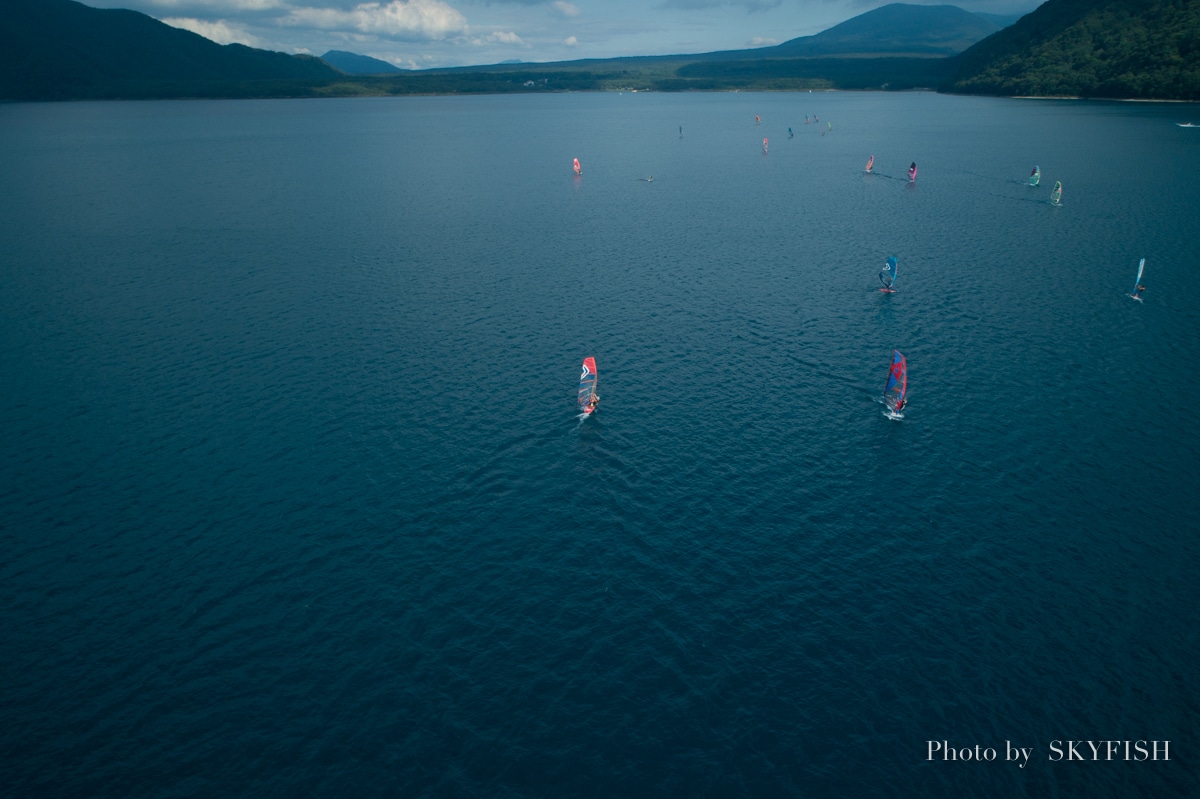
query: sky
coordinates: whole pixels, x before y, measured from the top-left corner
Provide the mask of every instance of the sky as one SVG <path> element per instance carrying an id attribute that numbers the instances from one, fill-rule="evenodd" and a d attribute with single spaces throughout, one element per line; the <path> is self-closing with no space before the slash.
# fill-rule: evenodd
<path id="1" fill-rule="evenodd" d="M 492 64 L 508 61 L 543 62 L 644 55 L 686 54 L 767 46 L 814 34 L 888 2 L 876 0 L 368 0 L 85 0 L 86 5 L 101 8 L 126 8 L 140 11 L 171 25 L 190 30 L 222 44 L 235 42 L 263 49 L 320 55 L 332 49 L 373 56 L 399 67 L 411 69 Z M 1039 5 L 1039 0 L 907 0 L 913 4 L 956 5 L 969 11 L 1003 14 L 1026 13 Z"/>

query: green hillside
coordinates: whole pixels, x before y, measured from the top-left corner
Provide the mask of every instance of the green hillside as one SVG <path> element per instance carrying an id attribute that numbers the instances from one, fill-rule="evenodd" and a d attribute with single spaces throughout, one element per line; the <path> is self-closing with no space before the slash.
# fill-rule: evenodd
<path id="1" fill-rule="evenodd" d="M 266 94 L 288 94 L 291 82 L 335 79 L 342 74 L 318 59 L 260 50 L 235 44 L 222 46 L 189 31 L 174 28 L 136 11 L 96 9 L 70 0 L 4 0 L 0 5 L 0 99 L 29 100 L 156 96 L 253 96 L 256 82 Z"/>
<path id="2" fill-rule="evenodd" d="M 947 92 L 1017 96 L 1073 96 L 1111 98 L 1200 100 L 1200 3 L 1195 0 L 1050 0 L 1012 26 L 987 38 L 958 56 L 955 77 L 941 88 Z"/>

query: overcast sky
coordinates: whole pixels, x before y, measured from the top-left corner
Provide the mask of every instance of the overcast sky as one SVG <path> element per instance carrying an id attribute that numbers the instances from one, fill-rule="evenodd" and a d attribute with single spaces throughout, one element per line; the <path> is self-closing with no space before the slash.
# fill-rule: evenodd
<path id="1" fill-rule="evenodd" d="M 224 44 L 236 42 L 271 50 L 319 55 L 333 49 L 369 55 L 408 69 L 497 63 L 508 60 L 541 62 L 591 58 L 707 52 L 769 45 L 818 32 L 886 3 L 878 0 L 374 0 L 368 3 L 357 0 L 85 0 L 86 5 L 105 8 L 130 8 Z M 959 0 L 955 5 L 970 11 L 997 13 L 1028 13 L 1040 0 Z"/>

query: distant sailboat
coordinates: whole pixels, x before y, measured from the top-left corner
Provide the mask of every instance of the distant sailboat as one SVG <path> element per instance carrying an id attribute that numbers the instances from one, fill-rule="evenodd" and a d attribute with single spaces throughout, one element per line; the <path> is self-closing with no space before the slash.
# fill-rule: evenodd
<path id="1" fill-rule="evenodd" d="M 683 138 L 683 130 L 681 125 L 679 128 L 679 137 L 682 138 Z"/>
<path id="2" fill-rule="evenodd" d="M 794 137 L 793 131 L 791 127 L 788 127 L 788 135 L 789 139 Z"/>
<path id="3" fill-rule="evenodd" d="M 906 404 L 907 382 L 907 370 L 905 356 L 898 351 L 894 351 L 891 365 L 884 393 L 883 400 L 888 410 L 886 414 L 891 418 L 896 419 L 902 418 L 902 411 Z"/>
<path id="4" fill-rule="evenodd" d="M 759 115 L 755 115 L 755 122 L 756 126 L 761 124 L 761 121 Z"/>
<path id="5" fill-rule="evenodd" d="M 873 169 L 874 158 L 873 153 L 869 158 L 868 162 L 867 162 L 865 167 L 865 171 L 869 173 Z"/>
<path id="6" fill-rule="evenodd" d="M 762 152 L 765 156 L 768 152 L 768 138 L 764 137 L 762 143 Z"/>
<path id="7" fill-rule="evenodd" d="M 893 286 L 898 273 L 898 262 L 895 256 L 891 256 L 886 259 L 884 267 L 880 270 L 879 277 L 880 281 L 883 285 L 881 291 L 889 293 L 895 292 Z"/>
<path id="8" fill-rule="evenodd" d="M 915 162 L 912 162 L 908 171 L 907 175 L 910 182 L 915 182 L 917 175 L 917 166 Z"/>
<path id="9" fill-rule="evenodd" d="M 1056 182 L 1051 194 L 1051 203 L 1056 206 L 1061 205 L 1062 186 L 1061 181 L 1056 181 Z"/>
<path id="10" fill-rule="evenodd" d="M 575 175 L 581 175 L 581 166 L 580 162 L 578 158 L 573 158 L 573 168 Z"/>
<path id="11" fill-rule="evenodd" d="M 598 383 L 598 372 L 594 357 L 589 356 L 583 360 L 577 398 L 577 403 L 580 411 L 586 417 L 596 410 L 599 400 L 596 390 Z"/>
<path id="12" fill-rule="evenodd" d="M 1145 286 L 1140 283 L 1144 272 L 1145 262 L 1145 258 L 1142 258 L 1140 261 L 1133 289 L 1129 295 L 1131 298 L 1140 302 L 1142 301 L 1141 292 L 1145 291 Z"/>
<path id="13" fill-rule="evenodd" d="M 1036 164 L 1029 178 L 1029 186 L 1037 186 L 1040 181 L 1040 169 Z"/>

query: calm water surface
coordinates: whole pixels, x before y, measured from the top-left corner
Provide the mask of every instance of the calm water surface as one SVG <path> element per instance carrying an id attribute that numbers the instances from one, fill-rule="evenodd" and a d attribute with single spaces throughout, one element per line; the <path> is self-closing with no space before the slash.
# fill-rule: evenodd
<path id="1" fill-rule="evenodd" d="M 1194 285 L 1200 132 L 1172 124 L 1197 117 L 1195 106 L 1013 101 L 916 94 L 582 95 L 0 106 L 0 635 L 0 784 L 15 796 L 671 796 L 1170 797 L 1196 791 L 1200 578 L 1196 515 L 1200 339 Z M 1168 762 L 1051 762 L 1054 740 L 1170 740 Z M 903 422 L 886 420 L 878 403 L 893 348 L 909 358 L 910 404 Z M 602 411 L 581 425 L 572 404 L 581 358 L 598 360 Z M 999 749 L 993 763 L 928 761 L 928 741 Z M 888 254 L 901 261 L 896 294 L 877 292 L 876 274 Z M 1128 299 L 1139 258 L 1147 258 L 1145 302 Z M 1005 743 L 1034 749 L 1026 768 L 1004 762 Z M 1063 181 L 1063 207 L 1048 204 L 1054 181 Z M 1024 185 L 1035 163 L 1043 185 Z"/>

